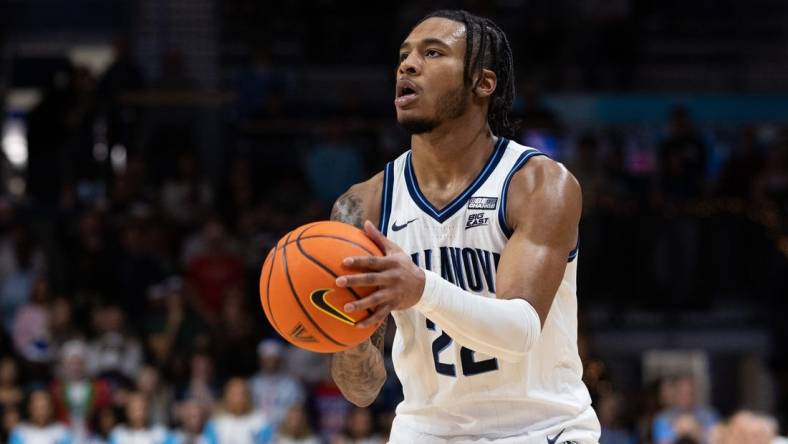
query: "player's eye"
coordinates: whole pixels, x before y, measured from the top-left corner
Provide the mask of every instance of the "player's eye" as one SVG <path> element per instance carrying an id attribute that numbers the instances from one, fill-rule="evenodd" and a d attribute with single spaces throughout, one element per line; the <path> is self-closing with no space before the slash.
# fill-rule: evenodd
<path id="1" fill-rule="evenodd" d="M 399 61 L 400 63 L 404 61 L 407 58 L 408 54 L 409 53 L 401 53 L 399 57 Z"/>
<path id="2" fill-rule="evenodd" d="M 427 51 L 425 54 L 427 57 L 436 57 L 441 55 L 441 53 L 439 51 L 432 49 L 428 50 Z"/>

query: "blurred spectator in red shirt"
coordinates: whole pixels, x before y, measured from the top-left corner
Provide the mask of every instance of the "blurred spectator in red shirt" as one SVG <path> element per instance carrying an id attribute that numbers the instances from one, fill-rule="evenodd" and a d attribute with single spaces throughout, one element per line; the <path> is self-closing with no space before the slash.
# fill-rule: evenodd
<path id="1" fill-rule="evenodd" d="M 196 247 L 198 251 L 187 261 L 187 274 L 190 287 L 191 303 L 197 314 L 209 323 L 214 324 L 218 321 L 219 314 L 222 309 L 225 296 L 231 288 L 243 285 L 243 262 L 235 250 L 231 248 L 231 242 L 226 233 L 224 225 L 218 220 L 211 220 L 206 225 L 199 239 Z"/>

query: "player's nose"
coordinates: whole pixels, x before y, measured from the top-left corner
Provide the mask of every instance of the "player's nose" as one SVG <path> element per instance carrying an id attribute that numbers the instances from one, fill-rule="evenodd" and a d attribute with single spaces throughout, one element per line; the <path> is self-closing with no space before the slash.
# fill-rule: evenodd
<path id="1" fill-rule="evenodd" d="M 398 69 L 398 73 L 401 74 L 415 75 L 420 73 L 421 69 L 416 56 L 414 55 L 415 51 L 414 53 L 408 54 L 406 58 L 400 63 Z"/>

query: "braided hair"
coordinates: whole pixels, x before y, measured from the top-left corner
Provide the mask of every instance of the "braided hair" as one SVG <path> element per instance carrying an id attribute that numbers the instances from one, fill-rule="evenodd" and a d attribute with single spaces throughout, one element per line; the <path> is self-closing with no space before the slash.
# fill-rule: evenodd
<path id="1" fill-rule="evenodd" d="M 477 87 L 482 77 L 482 69 L 488 69 L 496 73 L 497 79 L 497 86 L 491 97 L 487 119 L 493 133 L 497 135 L 512 137 L 515 129 L 509 118 L 515 94 L 514 66 L 511 47 L 504 31 L 491 20 L 486 18 L 480 17 L 463 10 L 438 10 L 424 16 L 414 27 L 430 18 L 445 18 L 465 25 L 466 35 L 466 48 L 463 77 L 466 85 L 471 85 L 474 75 L 479 75 L 471 87 Z"/>

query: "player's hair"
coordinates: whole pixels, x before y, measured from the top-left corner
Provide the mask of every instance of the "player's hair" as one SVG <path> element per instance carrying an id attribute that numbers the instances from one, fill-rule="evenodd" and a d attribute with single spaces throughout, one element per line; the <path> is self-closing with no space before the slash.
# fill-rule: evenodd
<path id="1" fill-rule="evenodd" d="M 471 84 L 474 75 L 479 75 L 472 88 L 476 87 L 481 79 L 482 69 L 489 69 L 497 75 L 497 86 L 491 97 L 487 118 L 493 134 L 512 137 L 514 132 L 514 126 L 509 118 L 515 94 L 515 84 L 513 60 L 511 47 L 504 31 L 491 20 L 470 13 L 464 10 L 438 10 L 424 16 L 414 27 L 426 20 L 433 17 L 444 18 L 464 24 L 466 31 L 466 50 L 464 64 L 464 80 L 467 86 Z"/>

